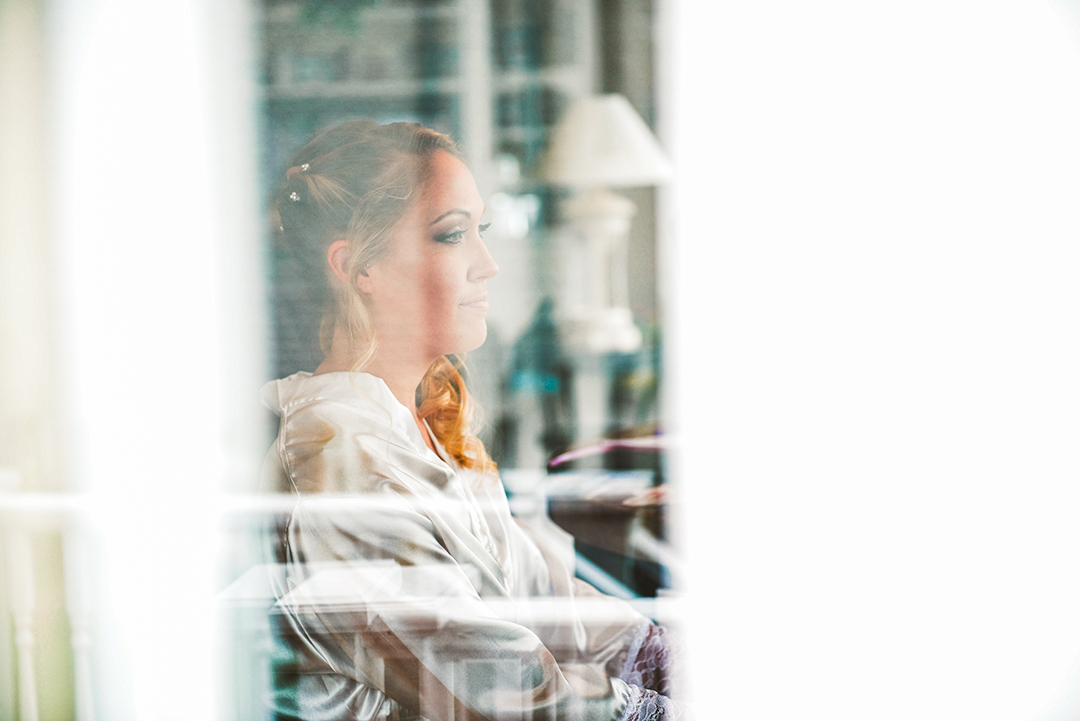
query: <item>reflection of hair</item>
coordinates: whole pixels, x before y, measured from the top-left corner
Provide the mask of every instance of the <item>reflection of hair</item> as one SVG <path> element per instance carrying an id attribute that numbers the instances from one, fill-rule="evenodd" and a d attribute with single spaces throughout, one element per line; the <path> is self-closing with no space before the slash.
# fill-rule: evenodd
<path id="1" fill-rule="evenodd" d="M 461 153 L 450 137 L 410 122 L 381 125 L 367 119 L 342 123 L 323 131 L 294 155 L 274 202 L 280 241 L 303 268 L 309 294 L 320 306 L 322 317 L 319 336 L 323 353 L 329 353 L 335 327 L 345 329 L 354 347 L 363 348 L 354 368 L 361 371 L 374 355 L 377 341 L 369 312 L 354 282 L 365 267 L 388 251 L 391 230 L 413 202 L 413 196 L 429 177 L 431 156 L 440 149 L 461 159 Z M 464 467 L 487 469 L 495 466 L 470 428 L 471 408 L 464 381 L 454 364 L 442 357 L 427 370 L 420 387 L 419 415 L 424 418 L 449 454 Z M 349 250 L 346 269 L 350 283 L 340 283 L 329 271 L 325 262 L 328 245 L 339 239 L 348 240 Z"/>

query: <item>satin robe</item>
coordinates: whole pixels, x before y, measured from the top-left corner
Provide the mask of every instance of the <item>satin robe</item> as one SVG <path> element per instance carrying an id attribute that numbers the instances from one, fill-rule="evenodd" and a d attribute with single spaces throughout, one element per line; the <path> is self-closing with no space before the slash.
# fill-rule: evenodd
<path id="1" fill-rule="evenodd" d="M 620 719 L 638 690 L 611 675 L 645 634 L 650 622 L 622 601 L 603 595 L 573 576 L 572 540 L 549 521 L 533 529 L 512 518 L 498 474 L 473 472 L 427 447 L 410 413 L 378 377 L 358 373 L 298 374 L 265 385 L 264 402 L 281 416 L 279 434 L 268 457 L 266 483 L 276 491 L 296 495 L 295 508 L 279 533 L 279 555 L 287 570 L 273 613 L 298 662 L 286 680 L 278 679 L 273 702 L 279 717 L 309 720 L 440 719 L 562 719 L 609 721 Z"/>

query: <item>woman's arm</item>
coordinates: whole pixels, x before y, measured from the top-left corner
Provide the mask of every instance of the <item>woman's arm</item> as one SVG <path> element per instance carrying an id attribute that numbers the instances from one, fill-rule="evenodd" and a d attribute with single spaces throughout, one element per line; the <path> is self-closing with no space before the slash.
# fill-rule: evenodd
<path id="1" fill-rule="evenodd" d="M 287 557 L 290 589 L 279 603 L 308 652 L 322 659 L 328 671 L 375 686 L 401 704 L 433 719 L 564 718 L 619 720 L 634 694 L 624 682 L 610 678 L 593 664 L 564 664 L 561 668 L 536 635 L 522 625 L 500 618 L 475 591 L 472 569 L 462 568 L 437 541 L 430 521 L 393 493 L 370 496 L 331 497 L 301 502 L 289 523 Z"/>

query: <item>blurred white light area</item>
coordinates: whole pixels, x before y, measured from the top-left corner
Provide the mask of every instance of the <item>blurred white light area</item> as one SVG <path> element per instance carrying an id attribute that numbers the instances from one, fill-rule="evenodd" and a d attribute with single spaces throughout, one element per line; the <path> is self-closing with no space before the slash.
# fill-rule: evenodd
<path id="1" fill-rule="evenodd" d="M 714 718 L 1034 719 L 1080 683 L 1080 485 L 1080 281 L 1080 56 L 1061 15 L 1048 3 L 1025 0 L 920 0 L 888 4 L 827 0 L 816 2 L 698 4 L 678 9 L 675 22 L 677 116 L 672 134 L 680 176 L 676 195 L 675 344 L 682 479 L 688 504 L 686 542 L 693 573 L 692 674 L 699 704 Z"/>
<path id="2" fill-rule="evenodd" d="M 65 321 L 61 341 L 75 485 L 92 497 L 101 549 L 94 602 L 101 619 L 94 640 L 98 716 L 110 719 L 207 719 L 213 717 L 214 580 L 218 525 L 216 500 L 233 459 L 238 414 L 229 402 L 238 392 L 230 386 L 245 363 L 234 338 L 257 338 L 261 297 L 246 275 L 230 275 L 237 267 L 237 248 L 255 247 L 233 233 L 252 224 L 233 216 L 257 211 L 221 194 L 249 179 L 243 151 L 227 148 L 239 123 L 224 121 L 215 102 L 213 74 L 236 74 L 235 58 L 211 57 L 214 23 L 236 16 L 235 4 L 188 0 L 149 3 L 132 0 L 60 0 L 52 5 L 52 61 L 55 89 L 59 251 L 56 257 L 58 305 Z M 249 276 L 259 275 L 258 257 L 251 254 Z M 246 350 L 260 362 L 261 346 Z M 231 42 L 246 43 L 239 32 Z"/>

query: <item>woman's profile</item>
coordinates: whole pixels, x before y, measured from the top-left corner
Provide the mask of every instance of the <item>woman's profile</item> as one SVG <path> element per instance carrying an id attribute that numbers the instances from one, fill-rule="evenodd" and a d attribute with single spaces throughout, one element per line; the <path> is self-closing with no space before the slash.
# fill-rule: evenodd
<path id="1" fill-rule="evenodd" d="M 313 373 L 301 372 L 266 385 L 263 398 L 280 416 L 279 434 L 267 459 L 267 482 L 274 490 L 295 495 L 295 509 L 282 524 L 275 548 L 285 571 L 274 612 L 295 660 L 278 677 L 272 703 L 278 719 L 651 719 L 679 717 L 669 697 L 667 633 L 621 601 L 605 596 L 574 577 L 572 550 L 560 532 L 526 527 L 512 518 L 495 465 L 470 427 L 472 405 L 455 357 L 479 347 L 486 337 L 487 283 L 499 271 L 482 238 L 484 203 L 458 149 L 449 137 L 411 123 L 383 125 L 361 120 L 344 123 L 323 131 L 294 156 L 275 201 L 279 241 L 307 271 L 310 298 L 322 308 L 320 339 L 325 358 Z"/>

